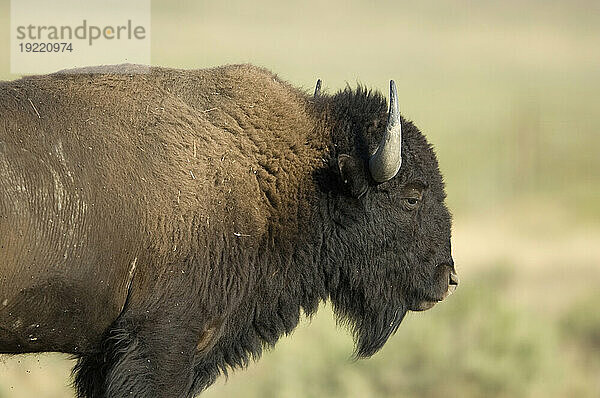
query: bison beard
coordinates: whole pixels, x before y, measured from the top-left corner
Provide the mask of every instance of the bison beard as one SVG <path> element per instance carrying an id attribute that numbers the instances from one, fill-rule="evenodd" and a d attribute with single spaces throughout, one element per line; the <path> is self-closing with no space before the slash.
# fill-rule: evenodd
<path id="1" fill-rule="evenodd" d="M 420 131 L 398 114 L 395 86 L 391 86 L 391 108 L 383 96 L 360 87 L 328 95 L 318 86 L 313 94 L 294 88 L 267 71 L 247 64 L 189 71 L 151 67 L 150 74 L 137 74 L 136 66 L 126 65 L 27 78 L 0 85 L 0 354 L 55 351 L 73 354 L 78 360 L 73 373 L 78 397 L 190 397 L 205 389 L 229 369 L 244 367 L 296 327 L 302 314 L 313 315 L 321 303 L 330 299 L 338 319 L 355 334 L 355 357 L 369 357 L 378 351 L 399 326 L 408 310 L 421 310 L 444 298 L 457 281 L 450 251 L 450 215 L 444 204 L 445 193 L 435 154 Z"/>

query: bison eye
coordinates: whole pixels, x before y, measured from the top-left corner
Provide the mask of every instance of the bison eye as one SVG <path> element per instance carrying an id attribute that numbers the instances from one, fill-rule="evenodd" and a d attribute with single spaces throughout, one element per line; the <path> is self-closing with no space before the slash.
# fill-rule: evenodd
<path id="1" fill-rule="evenodd" d="M 410 184 L 403 189 L 402 188 L 400 199 L 401 197 L 402 208 L 406 211 L 411 211 L 416 210 L 418 206 L 423 197 L 424 188 L 415 184 Z"/>
<path id="2" fill-rule="evenodd" d="M 415 210 L 418 206 L 420 199 L 415 197 L 409 197 L 407 198 L 403 198 L 402 201 L 402 205 L 404 209 L 404 210 L 409 211 Z"/>

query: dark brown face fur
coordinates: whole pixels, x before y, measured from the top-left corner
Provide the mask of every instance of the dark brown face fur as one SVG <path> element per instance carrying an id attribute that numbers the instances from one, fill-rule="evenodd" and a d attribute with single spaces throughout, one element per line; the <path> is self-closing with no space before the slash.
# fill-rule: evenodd
<path id="1" fill-rule="evenodd" d="M 356 91 L 348 89 L 322 101 L 332 116 L 332 165 L 322 183 L 322 189 L 332 192 L 331 216 L 336 227 L 344 260 L 339 272 L 342 276 L 340 283 L 332 287 L 332 299 L 340 317 L 349 320 L 357 339 L 357 356 L 368 356 L 377 351 L 395 330 L 408 310 L 418 311 L 430 308 L 437 302 L 443 300 L 458 282 L 451 253 L 451 216 L 444 203 L 446 195 L 435 154 L 423 135 L 412 123 L 402 119 L 402 165 L 398 174 L 388 182 L 376 183 L 369 174 L 368 159 L 379 143 L 385 129 L 387 104 L 382 96 L 359 87 Z"/>

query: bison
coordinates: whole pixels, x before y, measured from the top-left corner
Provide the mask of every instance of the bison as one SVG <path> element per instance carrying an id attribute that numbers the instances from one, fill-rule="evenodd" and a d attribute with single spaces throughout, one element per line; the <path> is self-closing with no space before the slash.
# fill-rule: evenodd
<path id="1" fill-rule="evenodd" d="M 235 65 L 195 71 L 153 67 L 145 74 L 139 66 L 125 65 L 74 70 L 0 83 L 0 353 L 15 354 L 53 351 L 75 356 L 74 383 L 78 397 L 190 397 L 209 387 L 221 373 L 245 366 L 295 328 L 303 314 L 311 316 L 324 301 L 330 301 L 339 320 L 348 325 L 355 338 L 355 357 L 369 357 L 379 350 L 398 327 L 407 312 L 426 310 L 445 298 L 458 284 L 451 252 L 451 217 L 445 205 L 445 189 L 434 152 L 419 129 L 399 115 L 396 87 L 391 81 L 389 108 L 385 97 L 361 86 L 331 94 L 320 92 L 320 81 L 314 95 L 294 87 L 267 70 L 249 65 Z"/>

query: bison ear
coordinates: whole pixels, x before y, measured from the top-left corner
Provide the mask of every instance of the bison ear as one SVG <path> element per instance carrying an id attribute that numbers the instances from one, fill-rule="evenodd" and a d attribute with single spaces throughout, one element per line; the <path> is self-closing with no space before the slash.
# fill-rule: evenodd
<path id="1" fill-rule="evenodd" d="M 338 167 L 342 183 L 348 190 L 352 196 L 359 198 L 366 193 L 368 186 L 368 181 L 365 174 L 365 168 L 361 161 L 349 155 L 342 154 L 338 156 Z"/>

